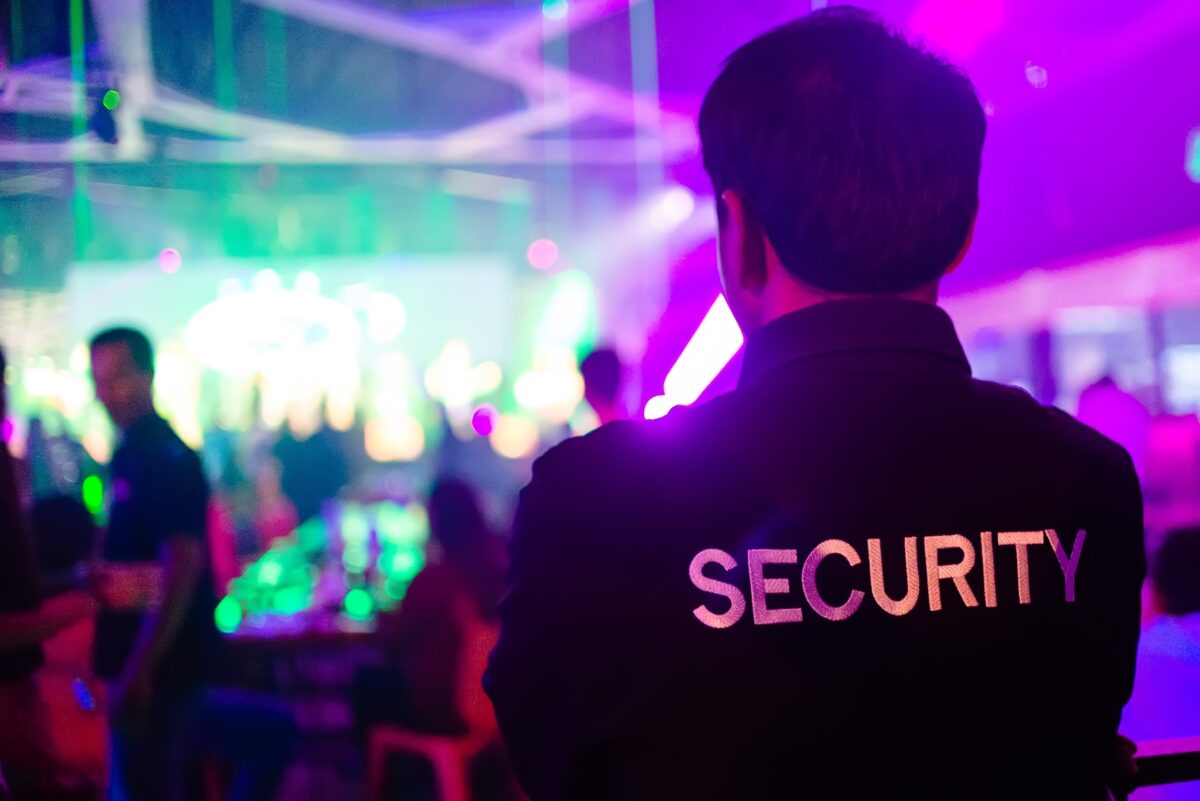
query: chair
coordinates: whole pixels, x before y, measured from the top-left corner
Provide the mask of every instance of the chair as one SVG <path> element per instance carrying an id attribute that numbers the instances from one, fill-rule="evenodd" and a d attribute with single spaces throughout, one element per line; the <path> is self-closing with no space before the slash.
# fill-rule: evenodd
<path id="1" fill-rule="evenodd" d="M 482 680 L 488 657 L 498 638 L 498 627 L 479 621 L 469 624 L 464 634 L 457 679 L 458 712 L 469 728 L 462 736 L 431 735 L 392 725 L 373 726 L 368 735 L 367 754 L 368 801 L 383 801 L 388 757 L 398 753 L 408 753 L 428 759 L 433 768 L 438 798 L 442 801 L 470 801 L 469 767 L 473 759 L 498 737 L 498 728 L 492 707 L 482 688 Z"/>

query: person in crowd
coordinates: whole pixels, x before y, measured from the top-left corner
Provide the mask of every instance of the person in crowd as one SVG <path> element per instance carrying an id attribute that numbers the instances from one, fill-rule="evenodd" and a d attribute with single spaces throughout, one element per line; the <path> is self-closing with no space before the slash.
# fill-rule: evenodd
<path id="1" fill-rule="evenodd" d="M 48 714 L 48 728 L 59 758 L 77 790 L 77 797 L 97 799 L 105 783 L 107 731 L 99 701 L 103 692 L 92 672 L 90 655 L 94 639 L 95 617 L 80 619 L 43 642 L 44 664 L 36 676 L 36 683 Z M 37 500 L 29 515 L 42 586 L 47 601 L 85 587 L 87 577 L 86 566 L 95 553 L 98 531 L 92 515 L 80 500 L 66 495 L 56 495 Z"/>
<path id="2" fill-rule="evenodd" d="M 426 565 L 412 581 L 398 610 L 380 617 L 379 634 L 391 664 L 387 669 L 361 669 L 355 679 L 354 704 L 359 727 L 364 734 L 377 724 L 394 724 L 418 731 L 446 735 L 465 735 L 479 711 L 462 708 L 473 699 L 464 697 L 462 669 L 474 662 L 468 649 L 489 648 L 496 623 L 497 606 L 504 584 L 503 542 L 487 523 L 474 487 L 457 478 L 441 478 L 433 487 L 427 504 L 431 540 Z M 502 795 L 508 769 L 491 765 L 491 788 Z M 482 678 L 483 660 L 479 659 L 478 675 L 469 682 L 476 687 Z M 486 698 L 476 699 L 486 705 Z"/>
<path id="3" fill-rule="evenodd" d="M 717 200 L 719 269 L 728 306 L 748 339 L 737 390 L 701 406 L 677 409 L 661 420 L 615 423 L 562 444 L 537 461 L 516 512 L 508 592 L 500 606 L 501 634 L 485 681 L 518 775 L 531 799 L 1012 799 L 1104 799 L 1120 765 L 1117 724 L 1132 688 L 1144 567 L 1142 505 L 1133 463 L 1118 445 L 1019 390 L 973 379 L 950 317 L 936 305 L 940 279 L 965 258 L 975 222 L 986 117 L 967 77 L 858 9 L 836 6 L 786 24 L 737 49 L 707 92 L 698 118 L 703 157 Z"/>
<path id="4" fill-rule="evenodd" d="M 68 592 L 46 600 L 40 585 L 36 557 L 18 489 L 16 465 L 5 438 L 0 435 L 0 767 L 13 799 L 65 797 L 72 783 L 48 730 L 46 707 L 34 679 L 44 660 L 41 642 L 77 622 L 92 616 L 97 608 L 90 595 L 81 591 Z M 7 363 L 0 349 L 0 429 L 8 418 L 6 390 L 3 379 Z"/>
<path id="5" fill-rule="evenodd" d="M 615 349 L 605 347 L 595 349 L 584 358 L 580 365 L 580 371 L 584 384 L 584 399 L 596 414 L 601 425 L 628 417 L 622 396 L 623 382 L 623 366 L 619 355 Z"/>
<path id="6" fill-rule="evenodd" d="M 462 733 L 464 725 L 458 707 L 456 676 L 464 637 L 475 623 L 495 623 L 496 609 L 504 584 L 503 550 L 500 538 L 486 522 L 474 487 L 456 478 L 442 478 L 433 486 L 428 503 L 430 538 L 427 563 L 411 583 L 397 611 L 380 617 L 379 633 L 394 664 L 391 710 L 382 712 L 389 721 L 432 733 Z M 367 704 L 362 710 L 369 716 L 371 705 Z"/>
<path id="7" fill-rule="evenodd" d="M 340 450 L 336 432 L 324 424 L 305 431 L 302 426 L 295 426 L 290 423 L 272 448 L 272 453 L 279 463 L 281 486 L 284 494 L 292 504 L 301 523 L 319 515 L 325 502 L 335 497 L 350 480 L 349 467 L 345 454 Z"/>
<path id="8" fill-rule="evenodd" d="M 1137 742 L 1200 737 L 1200 624 L 1200 526 L 1170 531 L 1153 557 L 1151 571 L 1152 605 L 1158 614 L 1142 633 L 1138 655 L 1134 691 L 1121 720 L 1121 733 Z M 1200 801 L 1200 781 L 1186 784 L 1144 788 L 1132 795 L 1134 801 Z"/>
<path id="9" fill-rule="evenodd" d="M 1121 388 L 1112 376 L 1107 374 L 1083 389 L 1080 395 L 1077 412 L 1077 419 L 1121 445 L 1129 454 L 1140 477 L 1144 477 L 1152 424 L 1152 416 L 1146 405 L 1135 396 Z"/>
<path id="10" fill-rule="evenodd" d="M 181 775 L 187 724 L 208 685 L 218 676 L 222 642 L 214 624 L 215 595 L 206 541 L 209 489 L 198 455 L 186 446 L 153 407 L 154 362 L 152 345 L 144 334 L 132 328 L 112 328 L 95 335 L 90 344 L 91 368 L 96 394 L 120 434 L 110 465 L 111 498 L 96 585 L 103 607 L 97 623 L 93 657 L 96 674 L 109 683 L 113 798 L 164 799 L 172 797 L 173 779 Z"/>

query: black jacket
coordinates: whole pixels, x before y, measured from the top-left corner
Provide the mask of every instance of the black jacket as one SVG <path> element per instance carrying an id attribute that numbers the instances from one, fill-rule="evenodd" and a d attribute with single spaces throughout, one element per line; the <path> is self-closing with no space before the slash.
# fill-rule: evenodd
<path id="1" fill-rule="evenodd" d="M 974 380 L 948 316 L 934 306 L 888 298 L 829 302 L 780 318 L 750 338 L 738 390 L 699 407 L 677 410 L 658 422 L 616 423 L 557 447 L 540 459 L 521 497 L 513 542 L 509 593 L 501 607 L 502 632 L 485 681 L 518 773 L 531 799 L 850 799 L 1103 798 L 1120 712 L 1131 691 L 1145 562 L 1140 491 L 1129 457 L 1118 445 L 1019 390 Z"/>

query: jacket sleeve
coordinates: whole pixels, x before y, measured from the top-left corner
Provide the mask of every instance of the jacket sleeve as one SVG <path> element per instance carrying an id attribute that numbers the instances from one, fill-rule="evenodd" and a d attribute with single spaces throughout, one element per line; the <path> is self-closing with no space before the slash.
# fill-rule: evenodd
<path id="1" fill-rule="evenodd" d="M 596 597 L 595 570 L 586 570 L 589 549 L 580 483 L 571 479 L 569 454 L 578 444 L 569 441 L 548 452 L 534 464 L 532 480 L 520 494 L 511 543 L 507 593 L 500 603 L 500 636 L 483 683 L 492 700 L 513 767 L 528 796 L 536 801 L 561 798 L 568 794 L 579 754 L 585 743 L 591 715 L 587 707 L 596 700 L 589 687 L 591 672 L 598 668 L 588 652 L 595 647 L 594 606 L 603 602 Z"/>
<path id="2" fill-rule="evenodd" d="M 1123 706 L 1130 700 L 1133 689 L 1141 620 L 1141 593 L 1147 570 L 1144 536 L 1143 502 L 1138 478 L 1128 454 L 1121 450 L 1115 464 L 1110 465 L 1101 483 L 1101 515 L 1087 535 L 1098 536 L 1108 547 L 1103 566 L 1106 608 L 1101 629 L 1095 633 L 1105 653 L 1098 667 L 1107 673 L 1104 677 L 1110 692 L 1111 704 L 1104 710 L 1109 731 L 1116 732 Z"/>

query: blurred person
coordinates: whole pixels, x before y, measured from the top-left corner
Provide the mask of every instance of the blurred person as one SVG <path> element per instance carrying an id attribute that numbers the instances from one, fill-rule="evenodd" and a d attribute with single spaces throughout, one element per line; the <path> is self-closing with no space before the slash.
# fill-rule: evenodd
<path id="1" fill-rule="evenodd" d="M 1120 446 L 1019 390 L 973 379 L 951 319 L 937 306 L 939 280 L 965 258 L 975 219 L 986 117 L 969 79 L 859 10 L 837 6 L 782 25 L 732 54 L 705 98 L 698 118 L 703 157 L 717 196 L 719 268 L 726 301 L 748 340 L 737 390 L 701 406 L 678 408 L 659 421 L 616 422 L 556 447 L 536 463 L 516 514 L 508 592 L 500 606 L 501 636 L 485 681 L 518 776 L 532 801 L 567 799 L 737 798 L 1106 799 L 1110 782 L 1128 782 L 1116 727 L 1132 687 L 1144 567 L 1142 505 L 1133 464 Z"/>
<path id="2" fill-rule="evenodd" d="M 487 525 L 475 488 L 458 478 L 442 478 L 432 487 L 427 508 L 430 534 L 427 563 L 410 584 L 398 610 L 380 616 L 378 632 L 391 664 L 387 669 L 361 669 L 355 678 L 354 703 L 359 729 L 364 733 L 374 725 L 388 723 L 431 734 L 458 735 L 468 734 L 467 710 L 460 709 L 460 668 L 465 660 L 464 649 L 475 646 L 469 638 L 496 625 L 497 606 L 504 583 L 504 562 L 500 537 Z M 503 785 L 503 779 L 491 783 Z"/>
<path id="3" fill-rule="evenodd" d="M 99 700 L 103 693 L 91 669 L 90 658 L 96 619 L 90 616 L 79 620 L 43 641 L 45 661 L 35 677 L 40 696 L 46 705 L 48 729 L 59 760 L 70 772 L 81 797 L 97 798 L 105 782 L 107 730 Z M 86 579 L 85 567 L 94 553 L 98 532 L 93 516 L 78 499 L 59 494 L 39 500 L 31 510 L 30 521 L 42 585 L 47 599 L 79 590 Z"/>
<path id="4" fill-rule="evenodd" d="M 1153 604 L 1159 614 L 1142 632 L 1138 653 L 1134 691 L 1121 720 L 1121 733 L 1137 742 L 1200 736 L 1200 526 L 1170 531 L 1152 560 L 1151 577 Z M 1132 794 L 1133 801 L 1200 801 L 1200 781 L 1185 784 L 1143 788 Z"/>
<path id="5" fill-rule="evenodd" d="M 0 435 L 0 767 L 14 799 L 65 797 L 75 783 L 68 767 L 62 763 L 48 726 L 46 705 L 34 677 L 45 661 L 42 642 L 95 612 L 96 604 L 85 592 L 70 592 L 45 600 L 40 582 L 37 563 L 17 483 L 17 469 L 6 439 Z M 3 380 L 7 361 L 0 349 L 0 430 L 8 418 L 6 387 Z"/>
<path id="6" fill-rule="evenodd" d="M 1128 452 L 1140 477 L 1144 477 L 1152 423 L 1152 415 L 1146 406 L 1134 395 L 1122 389 L 1111 375 L 1105 375 L 1081 391 L 1076 417 L 1086 425 L 1093 428 L 1119 444 Z"/>
<path id="7" fill-rule="evenodd" d="M 339 448 L 338 437 L 327 425 L 309 427 L 294 424 L 291 420 L 271 449 L 279 465 L 281 489 L 294 508 L 301 523 L 319 515 L 325 502 L 334 498 L 350 480 L 349 466 L 346 457 Z"/>
<path id="8" fill-rule="evenodd" d="M 97 586 L 104 608 L 98 620 L 92 659 L 98 676 L 110 683 L 112 798 L 161 799 L 172 797 L 172 779 L 181 776 L 188 722 L 208 686 L 219 674 L 222 642 L 214 624 L 215 595 L 207 548 L 209 487 L 198 455 L 188 448 L 153 407 L 154 358 L 151 343 L 142 332 L 129 328 L 111 328 L 97 334 L 90 343 L 91 368 L 96 394 L 120 434 L 110 465 L 110 499 Z"/>
<path id="9" fill-rule="evenodd" d="M 625 407 L 622 394 L 623 386 L 623 365 L 619 356 L 615 349 L 605 347 L 595 349 L 584 358 L 580 365 L 580 371 L 584 384 L 584 399 L 596 414 L 601 425 L 617 420 L 625 419 L 629 416 Z"/>

